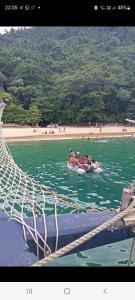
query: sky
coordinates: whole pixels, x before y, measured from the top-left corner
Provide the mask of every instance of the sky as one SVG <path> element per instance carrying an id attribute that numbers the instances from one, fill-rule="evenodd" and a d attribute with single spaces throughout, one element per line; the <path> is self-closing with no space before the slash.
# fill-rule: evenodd
<path id="1" fill-rule="evenodd" d="M 6 28 L 7 31 L 10 31 L 11 28 L 14 28 L 15 30 L 19 28 L 21 28 L 21 26 L 19 27 L 4 27 L 0 26 L 0 34 L 4 34 Z M 26 27 L 24 28 L 28 28 L 30 27 Z"/>

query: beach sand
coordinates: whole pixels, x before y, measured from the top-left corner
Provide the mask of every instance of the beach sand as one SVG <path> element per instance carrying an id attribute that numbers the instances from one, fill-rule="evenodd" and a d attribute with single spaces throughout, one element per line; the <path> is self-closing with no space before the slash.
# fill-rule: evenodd
<path id="1" fill-rule="evenodd" d="M 70 139 L 85 139 L 83 138 L 90 139 L 95 138 L 112 137 L 133 136 L 131 137 L 135 136 L 135 126 L 127 127 L 125 127 L 127 131 L 123 131 L 123 126 L 105 126 L 101 129 L 97 127 L 83 127 L 68 126 L 64 127 L 56 128 L 44 128 L 38 127 L 40 128 L 28 127 L 4 127 L 3 129 L 3 133 L 6 141 L 10 142 L 16 141 L 20 141 L 49 140 Z M 54 134 L 49 133 L 53 130 Z M 47 132 L 47 134 L 44 133 Z"/>

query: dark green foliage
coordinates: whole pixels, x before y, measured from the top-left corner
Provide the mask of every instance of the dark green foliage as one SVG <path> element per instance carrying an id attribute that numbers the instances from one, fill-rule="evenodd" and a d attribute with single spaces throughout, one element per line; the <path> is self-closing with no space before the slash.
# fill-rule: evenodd
<path id="1" fill-rule="evenodd" d="M 117 27 L 33 27 L 33 28 L 14 31 L 0 35 L 0 88 L 1 98 L 7 102 L 7 106 L 4 114 L 4 121 L 8 123 L 34 124 L 40 122 L 40 124 L 46 124 L 51 122 L 66 123 L 71 123 L 106 122 L 123 122 L 126 117 L 135 118 L 135 28 Z"/>

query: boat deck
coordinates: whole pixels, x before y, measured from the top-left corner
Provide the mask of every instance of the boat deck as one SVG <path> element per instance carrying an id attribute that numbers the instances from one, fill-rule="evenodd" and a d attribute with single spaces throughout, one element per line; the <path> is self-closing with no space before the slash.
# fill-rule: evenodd
<path id="1" fill-rule="evenodd" d="M 8 218 L 1 210 L 0 213 L 0 266 L 30 266 L 38 261 L 39 259 L 36 255 L 36 245 L 33 239 L 29 233 L 27 237 L 28 247 L 25 243 L 23 236 L 23 230 L 22 225 L 15 220 Z M 92 230 L 106 221 L 115 216 L 116 212 L 114 211 L 104 211 L 104 212 L 72 214 L 58 215 L 58 226 L 59 232 L 58 245 L 58 249 L 63 247 L 88 232 Z M 81 245 L 67 254 L 69 254 L 101 246 L 107 244 L 134 237 L 129 227 L 125 227 L 123 221 L 119 220 L 113 229 L 109 228 L 105 230 L 90 240 Z M 52 251 L 55 251 L 56 235 L 56 231 L 55 220 L 54 216 L 46 217 L 48 236 L 47 242 Z M 42 217 L 39 217 L 37 223 L 37 228 L 40 233 L 43 238 L 44 236 L 44 230 Z M 25 222 L 29 225 L 34 227 L 33 218 L 25 218 Z M 40 258 L 43 256 L 41 254 Z"/>

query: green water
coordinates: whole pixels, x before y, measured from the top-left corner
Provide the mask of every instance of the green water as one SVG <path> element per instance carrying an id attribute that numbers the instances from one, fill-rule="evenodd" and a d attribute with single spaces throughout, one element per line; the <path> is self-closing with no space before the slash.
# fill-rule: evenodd
<path id="1" fill-rule="evenodd" d="M 49 141 L 14 143 L 10 143 L 9 146 L 16 162 L 22 169 L 37 180 L 47 185 L 52 189 L 59 193 L 67 195 L 74 200 L 78 199 L 86 203 L 96 204 L 107 209 L 111 207 L 115 208 L 119 207 L 122 191 L 122 189 L 135 179 L 135 138 L 110 138 L 97 143 L 95 140 L 69 140 Z M 131 241 L 129 240 L 105 246 L 64 257 L 59 259 L 55 262 L 48 264 L 55 266 L 108 266 L 126 266 L 127 262 L 129 247 Z M 99 161 L 104 171 L 102 174 L 96 174 L 92 173 L 79 176 L 75 173 L 68 170 L 66 165 L 67 153 L 69 148 L 70 148 L 83 154 L 87 154 L 91 155 Z M 64 214 L 68 210 L 64 208 L 59 212 Z"/>

